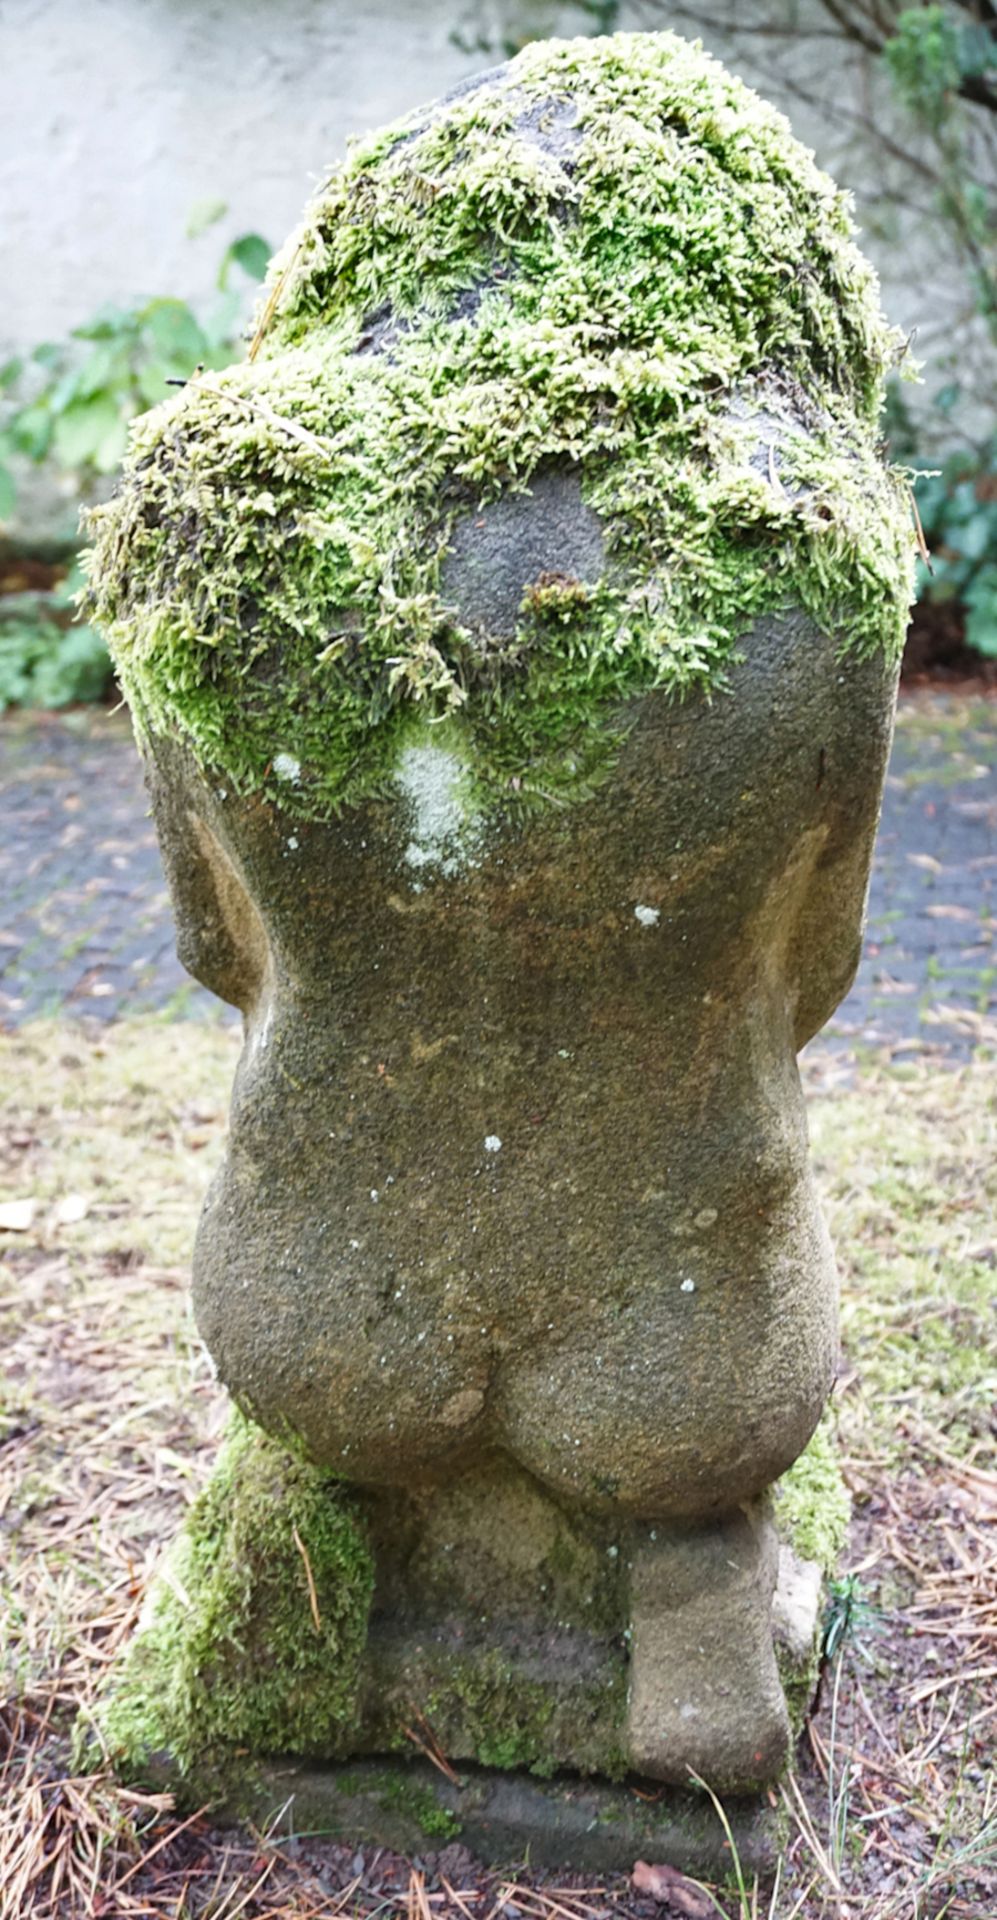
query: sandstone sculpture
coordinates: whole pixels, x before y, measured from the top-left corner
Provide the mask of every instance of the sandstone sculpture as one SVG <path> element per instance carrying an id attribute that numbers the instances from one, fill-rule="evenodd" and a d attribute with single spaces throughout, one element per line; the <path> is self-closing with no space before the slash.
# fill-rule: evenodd
<path id="1" fill-rule="evenodd" d="M 686 1783 L 691 1769 L 728 1793 L 770 1782 L 784 1765 L 810 1647 L 780 1657 L 779 1539 L 771 1492 L 815 1434 L 836 1365 L 835 1274 L 810 1174 L 796 1051 L 826 1022 L 854 974 L 912 568 L 909 504 L 877 445 L 883 375 L 899 355 L 839 195 L 775 114 L 699 49 L 663 33 L 540 45 L 352 151 L 276 262 L 250 357 L 189 387 L 139 422 L 119 496 L 94 515 L 93 599 L 115 651 L 144 752 L 187 967 L 246 1016 L 227 1156 L 198 1231 L 194 1280 L 197 1323 L 243 1415 L 107 1712 L 111 1741 L 137 1765 L 165 1747 L 184 1769 L 242 1750 L 334 1757 L 391 1752 L 414 1719 L 451 1762 Z M 805 1488 L 821 1475 L 812 1451 L 790 1484 Z"/>

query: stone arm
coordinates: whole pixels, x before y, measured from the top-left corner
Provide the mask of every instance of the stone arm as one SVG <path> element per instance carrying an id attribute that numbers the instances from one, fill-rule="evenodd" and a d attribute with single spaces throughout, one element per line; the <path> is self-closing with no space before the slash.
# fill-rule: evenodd
<path id="1" fill-rule="evenodd" d="M 786 978 L 794 997 L 794 1038 L 798 1051 L 809 1042 L 830 1018 L 852 986 L 861 956 L 871 865 L 892 726 L 892 703 L 883 687 L 896 673 L 882 661 L 865 663 L 854 683 L 862 711 L 853 717 L 861 723 L 858 748 L 854 737 L 814 743 L 814 783 L 819 792 L 827 785 L 835 786 L 834 802 L 825 816 L 822 836 L 814 847 L 807 880 L 786 952 Z M 856 750 L 861 754 L 861 770 L 855 767 Z M 862 682 L 872 697 L 861 698 Z"/>
<path id="2" fill-rule="evenodd" d="M 200 774 L 179 748 L 158 740 L 154 758 L 146 761 L 146 776 L 176 922 L 177 954 L 186 970 L 203 986 L 247 1015 L 255 1005 L 271 972 L 270 947 L 263 923 L 240 874 L 235 857 L 226 849 L 216 828 L 210 794 Z M 185 778 L 167 777 L 183 767 Z"/>

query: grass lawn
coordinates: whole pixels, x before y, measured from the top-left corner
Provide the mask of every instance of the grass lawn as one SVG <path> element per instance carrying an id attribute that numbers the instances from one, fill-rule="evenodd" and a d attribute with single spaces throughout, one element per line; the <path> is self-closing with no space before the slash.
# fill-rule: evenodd
<path id="1" fill-rule="evenodd" d="M 220 1152 L 238 1038 L 226 1028 L 127 1020 L 104 1029 L 42 1022 L 0 1039 L 0 1322 L 7 1361 L 0 1396 L 0 1698 L 0 1920 L 17 1915 L 298 1916 L 400 1914 L 408 1920 L 565 1920 L 719 1912 L 795 1920 L 990 1920 L 997 1911 L 997 1787 L 988 1760 L 997 1730 L 997 1346 L 994 1323 L 997 1172 L 994 1064 L 980 1056 L 957 1070 L 865 1060 L 849 1071 L 820 1054 L 807 1063 L 814 1150 L 843 1277 L 843 1365 L 834 1404 L 855 1513 L 846 1569 L 833 1606 L 843 1635 L 784 1796 L 790 1844 L 778 1888 L 715 1889 L 717 1905 L 687 1881 L 664 1907 L 621 1878 L 602 1887 L 532 1875 L 517 1887 L 474 1866 L 458 1845 L 414 1863 L 322 1843 L 269 1845 L 266 1835 L 216 1831 L 208 1813 L 182 1822 L 165 1795 L 127 1791 L 106 1777 L 75 1778 L 68 1765 L 67 1729 L 134 1626 L 156 1559 L 211 1467 L 226 1411 L 191 1319 L 184 1289 L 199 1201 Z"/>

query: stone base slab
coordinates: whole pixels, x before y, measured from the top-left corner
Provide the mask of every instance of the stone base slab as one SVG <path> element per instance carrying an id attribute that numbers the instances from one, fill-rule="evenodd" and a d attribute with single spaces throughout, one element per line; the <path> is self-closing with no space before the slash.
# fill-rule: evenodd
<path id="1" fill-rule="evenodd" d="M 293 1760 L 267 1762 L 257 1771 L 250 1804 L 238 1808 L 264 1824 L 270 1836 L 318 1835 L 355 1844 L 381 1844 L 403 1854 L 423 1855 L 457 1839 L 484 1863 L 501 1868 L 522 1864 L 606 1873 L 629 1872 L 638 1858 L 665 1862 L 690 1875 L 725 1875 L 732 1865 L 731 1848 L 713 1806 L 705 1796 L 673 1789 L 635 1788 L 561 1776 L 550 1780 L 480 1768 L 462 1768 L 459 1787 L 427 1763 L 394 1758 L 323 1767 Z M 773 1868 L 777 1849 L 777 1817 L 766 1795 L 724 1802 L 743 1871 L 750 1876 Z"/>

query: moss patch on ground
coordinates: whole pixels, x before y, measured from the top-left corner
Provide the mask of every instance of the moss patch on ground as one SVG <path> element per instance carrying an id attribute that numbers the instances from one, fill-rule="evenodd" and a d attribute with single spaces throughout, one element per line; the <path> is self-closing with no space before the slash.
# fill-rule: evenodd
<path id="1" fill-rule="evenodd" d="M 470 798 L 481 807 L 582 797 L 611 765 L 625 703 L 647 689 L 719 688 L 739 642 L 759 616 L 796 603 L 855 654 L 902 649 L 914 554 L 906 480 L 883 465 L 877 438 L 883 380 L 901 346 L 880 315 L 876 280 L 855 247 L 848 205 L 778 115 L 699 48 L 664 32 L 530 45 L 494 82 L 361 141 L 320 190 L 271 272 L 254 359 L 205 376 L 137 422 L 118 498 L 92 515 L 91 610 L 106 633 L 141 733 L 180 733 L 225 789 L 265 795 L 294 816 L 321 818 L 387 785 L 413 725 L 449 719 L 459 730 Z M 533 582 L 512 635 L 472 631 L 445 594 L 441 570 L 457 522 L 551 466 L 574 469 L 603 529 L 607 561 L 600 579 Z"/>
<path id="2" fill-rule="evenodd" d="M 412 1818 L 428 1839 L 447 1840 L 455 1838 L 461 1832 L 461 1821 L 451 1810 L 442 1804 L 432 1787 L 399 1774 L 385 1771 L 369 1781 L 369 1789 L 382 1807 Z M 347 1781 L 340 1778 L 339 1785 L 342 1791 L 348 1791 Z"/>

